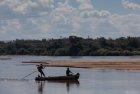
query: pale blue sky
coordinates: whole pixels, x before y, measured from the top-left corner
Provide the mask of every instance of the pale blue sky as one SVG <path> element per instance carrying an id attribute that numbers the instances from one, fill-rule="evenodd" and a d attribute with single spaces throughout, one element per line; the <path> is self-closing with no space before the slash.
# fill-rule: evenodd
<path id="1" fill-rule="evenodd" d="M 13 40 L 18 38 L 19 39 L 33 39 L 52 38 L 67 37 L 73 35 L 79 36 L 81 37 L 85 37 L 85 38 L 89 36 L 93 38 L 99 37 L 114 38 L 130 36 L 135 36 L 139 37 L 140 35 L 140 0 L 13 0 L 1 0 L 0 3 L 0 40 Z"/>
<path id="2" fill-rule="evenodd" d="M 96 9 L 100 10 L 104 9 L 110 11 L 112 13 L 124 14 L 135 13 L 140 14 L 140 8 L 138 9 L 134 9 L 136 10 L 132 9 L 124 8 L 124 6 L 122 6 L 122 1 L 120 0 L 106 0 L 106 3 L 105 0 L 92 0 L 94 5 L 96 8 Z M 134 3 L 140 4 L 140 0 L 128 0 Z"/>

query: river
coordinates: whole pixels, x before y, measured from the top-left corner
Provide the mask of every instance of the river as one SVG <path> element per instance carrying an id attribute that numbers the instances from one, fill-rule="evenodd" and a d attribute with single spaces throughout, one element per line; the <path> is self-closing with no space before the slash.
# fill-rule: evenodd
<path id="1" fill-rule="evenodd" d="M 63 82 L 47 82 L 49 81 L 41 82 L 37 82 L 33 79 L 38 75 L 38 71 L 28 76 L 24 79 L 23 78 L 27 75 L 35 71 L 36 71 L 36 65 L 28 64 L 22 64 L 22 61 L 39 60 L 47 60 L 45 59 L 52 60 L 98 60 L 119 59 L 139 59 L 140 57 L 140 56 L 108 56 L 80 57 L 76 57 L 48 56 L 0 56 L 0 94 L 140 94 L 140 72 L 139 70 L 135 71 L 121 70 L 115 70 L 107 69 L 105 70 L 101 69 L 97 69 L 89 68 L 91 69 L 77 68 L 70 68 L 72 72 L 76 73 L 78 72 L 80 73 L 80 77 L 78 82 L 69 83 Z M 44 69 L 45 74 L 48 76 L 54 76 L 65 75 L 65 72 L 66 68 L 64 67 L 48 67 Z"/>

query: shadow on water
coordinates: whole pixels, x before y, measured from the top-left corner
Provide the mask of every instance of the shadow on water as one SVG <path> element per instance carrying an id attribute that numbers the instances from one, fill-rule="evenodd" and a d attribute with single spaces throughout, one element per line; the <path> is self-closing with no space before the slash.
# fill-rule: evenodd
<path id="1" fill-rule="evenodd" d="M 37 84 L 38 82 L 38 94 L 43 94 L 44 87 L 46 82 L 51 84 L 52 83 L 57 83 L 55 84 L 60 83 L 66 84 L 67 93 L 69 93 L 71 86 L 75 84 L 78 88 L 80 84 L 81 83 L 77 80 L 71 81 L 66 81 L 60 80 L 62 81 L 36 81 Z"/>

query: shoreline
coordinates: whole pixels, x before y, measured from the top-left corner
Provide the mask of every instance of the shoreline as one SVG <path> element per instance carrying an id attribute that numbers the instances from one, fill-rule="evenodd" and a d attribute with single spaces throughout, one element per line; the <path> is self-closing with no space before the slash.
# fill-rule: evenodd
<path id="1" fill-rule="evenodd" d="M 28 64 L 33 63 L 37 64 L 41 63 L 48 66 L 49 67 L 66 67 L 81 68 L 90 68 L 105 69 L 109 69 L 124 70 L 140 70 L 140 59 L 132 59 L 128 60 L 130 59 L 120 60 L 122 59 L 117 60 L 113 59 L 115 60 L 43 60 L 27 61 L 28 62 L 24 61 L 21 63 Z"/>

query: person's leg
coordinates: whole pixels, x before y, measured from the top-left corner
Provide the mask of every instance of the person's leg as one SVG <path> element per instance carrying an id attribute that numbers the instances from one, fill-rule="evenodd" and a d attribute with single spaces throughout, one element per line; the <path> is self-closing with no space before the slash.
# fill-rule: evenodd
<path id="1" fill-rule="evenodd" d="M 39 72 L 42 78 L 43 73 L 42 75 L 42 70 L 39 70 Z"/>
<path id="2" fill-rule="evenodd" d="M 42 71 L 42 75 L 45 77 L 44 71 L 43 73 Z"/>
<path id="3" fill-rule="evenodd" d="M 41 71 L 41 73 L 45 78 L 45 75 L 43 71 Z"/>

